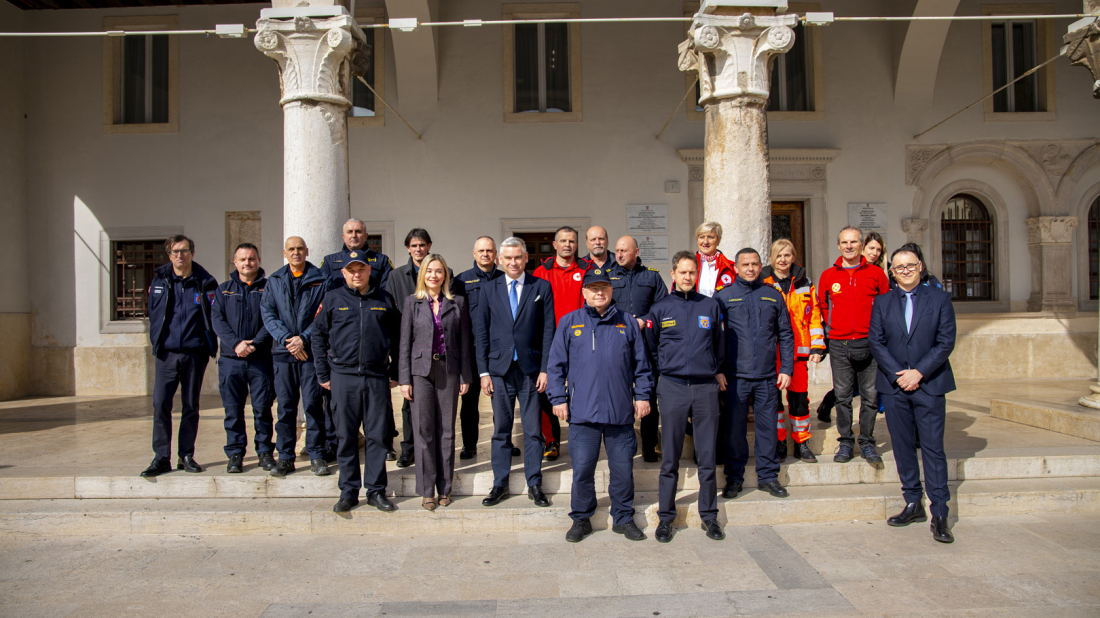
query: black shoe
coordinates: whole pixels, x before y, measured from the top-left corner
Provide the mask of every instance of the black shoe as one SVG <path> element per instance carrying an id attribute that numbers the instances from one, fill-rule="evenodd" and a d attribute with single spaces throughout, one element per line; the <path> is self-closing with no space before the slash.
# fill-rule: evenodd
<path id="1" fill-rule="evenodd" d="M 276 467 L 276 463 L 272 453 L 269 452 L 259 453 L 259 462 L 258 464 L 260 468 L 266 471 L 271 471 Z"/>
<path id="2" fill-rule="evenodd" d="M 565 537 L 567 542 L 574 543 L 580 542 L 586 536 L 592 533 L 592 527 L 589 518 L 583 518 L 585 519 L 575 520 L 570 528 L 567 532 Z"/>
<path id="3" fill-rule="evenodd" d="M 550 442 L 546 444 L 543 460 L 546 461 L 552 462 L 557 460 L 559 456 L 559 446 L 557 442 Z"/>
<path id="4" fill-rule="evenodd" d="M 734 482 L 728 482 L 723 489 L 721 493 L 721 497 L 728 499 L 734 499 L 743 489 L 742 483 Z"/>
<path id="5" fill-rule="evenodd" d="M 511 448 L 511 455 L 513 458 L 521 456 L 522 453 L 520 448 L 513 446 Z"/>
<path id="6" fill-rule="evenodd" d="M 947 518 L 943 517 L 933 516 L 930 526 L 934 540 L 943 543 L 953 543 L 954 538 L 949 528 Z"/>
<path id="7" fill-rule="evenodd" d="M 178 458 L 177 463 L 177 470 L 183 470 L 189 473 L 199 473 L 203 471 L 202 467 L 196 463 L 192 455 L 189 455 Z"/>
<path id="8" fill-rule="evenodd" d="M 914 522 L 922 522 L 927 521 L 927 515 L 922 503 L 907 503 L 903 510 L 895 516 L 889 517 L 887 521 L 888 525 L 896 527 L 902 527 Z"/>
<path id="9" fill-rule="evenodd" d="M 644 462 L 651 463 L 659 462 L 660 458 L 655 451 L 649 450 L 644 450 L 642 457 Z"/>
<path id="10" fill-rule="evenodd" d="M 796 445 L 794 453 L 796 458 L 807 463 L 817 463 L 818 461 L 816 457 L 810 449 L 807 443 L 801 443 Z"/>
<path id="11" fill-rule="evenodd" d="M 646 537 L 643 531 L 632 521 L 622 525 L 613 525 L 612 531 L 617 534 L 623 534 L 625 538 L 631 541 L 640 541 L 645 540 Z"/>
<path id="12" fill-rule="evenodd" d="M 413 452 L 402 452 L 396 463 L 397 467 L 401 468 L 405 468 L 413 465 L 415 458 Z"/>
<path id="13" fill-rule="evenodd" d="M 315 476 L 326 476 L 330 474 L 329 468 L 324 459 L 311 459 L 310 464 L 311 470 Z"/>
<path id="14" fill-rule="evenodd" d="M 702 522 L 702 527 L 706 532 L 707 537 L 713 540 L 722 540 L 725 538 L 725 534 L 717 520 L 710 520 Z"/>
<path id="15" fill-rule="evenodd" d="M 375 491 L 368 494 L 366 501 L 368 505 L 373 506 L 379 510 L 385 512 L 391 512 L 397 509 L 396 505 L 386 497 L 384 491 Z"/>
<path id="16" fill-rule="evenodd" d="M 150 465 L 144 470 L 140 474 L 141 477 L 155 477 L 165 473 L 171 472 L 172 468 L 168 460 L 163 460 L 153 459 Z"/>
<path id="17" fill-rule="evenodd" d="M 787 458 L 788 452 L 787 448 L 787 444 L 785 440 L 777 442 L 776 454 L 779 461 L 782 462 Z"/>
<path id="18" fill-rule="evenodd" d="M 833 461 L 837 463 L 848 463 L 853 457 L 853 446 L 846 444 L 840 444 L 840 445 L 835 452 Z"/>
<path id="19" fill-rule="evenodd" d="M 344 513 L 349 511 L 358 505 L 360 501 L 356 498 L 350 499 L 341 498 L 333 507 L 333 512 L 338 513 Z"/>
<path id="20" fill-rule="evenodd" d="M 528 487 L 527 493 L 529 498 L 534 501 L 534 505 L 541 507 L 548 507 L 552 504 L 543 492 L 541 485 L 534 485 Z"/>
<path id="21" fill-rule="evenodd" d="M 390 446 L 387 450 L 386 461 L 397 461 L 397 456 L 395 450 Z"/>
<path id="22" fill-rule="evenodd" d="M 509 491 L 507 487 L 500 487 L 494 486 L 487 497 L 482 501 L 483 506 L 493 506 L 498 504 L 509 496 Z"/>
<path id="23" fill-rule="evenodd" d="M 767 492 L 774 497 L 781 498 L 785 498 L 789 496 L 788 492 L 777 480 L 766 483 L 757 485 L 759 490 Z"/>
<path id="24" fill-rule="evenodd" d="M 326 463 L 331 464 L 336 463 L 337 461 L 336 447 L 329 447 L 324 450 L 323 458 Z"/>
<path id="25" fill-rule="evenodd" d="M 865 459 L 873 467 L 878 470 L 884 469 L 884 464 L 882 458 L 877 452 L 874 445 L 870 444 L 861 446 L 861 457 Z"/>
<path id="26" fill-rule="evenodd" d="M 462 449 L 459 456 L 460 460 L 468 460 L 476 458 L 476 449 Z"/>
<path id="27" fill-rule="evenodd" d="M 289 473 L 293 472 L 295 469 L 294 461 L 289 460 L 279 459 L 274 469 L 270 472 L 270 476 L 278 478 L 284 478 Z"/>
<path id="28" fill-rule="evenodd" d="M 238 454 L 230 455 L 227 465 L 227 473 L 239 474 L 243 472 L 243 456 Z"/>
<path id="29" fill-rule="evenodd" d="M 655 537 L 658 542 L 663 543 L 669 543 L 672 537 L 671 526 L 670 522 L 660 522 L 655 531 Z"/>

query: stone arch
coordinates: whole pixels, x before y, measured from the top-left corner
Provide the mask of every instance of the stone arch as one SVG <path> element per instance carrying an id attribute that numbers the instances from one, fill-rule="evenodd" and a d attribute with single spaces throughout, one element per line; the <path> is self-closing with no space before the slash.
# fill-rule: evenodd
<path id="1" fill-rule="evenodd" d="M 1077 272 L 1076 277 L 1076 294 L 1078 301 L 1078 308 L 1083 311 L 1096 311 L 1100 306 L 1100 301 L 1090 299 L 1089 264 L 1089 212 L 1093 204 L 1100 199 L 1100 182 L 1096 182 L 1082 193 L 1075 210 L 1069 211 L 1077 216 L 1077 224 L 1074 236 Z"/>
<path id="2" fill-rule="evenodd" d="M 1073 214 L 1081 206 L 1075 199 L 1076 190 L 1086 175 L 1100 167 L 1100 142 L 1087 148 L 1077 156 L 1067 169 L 1057 189 L 1057 201 L 1058 211 L 1050 214 Z"/>
<path id="3" fill-rule="evenodd" d="M 915 21 L 909 23 L 896 68 L 894 105 L 916 108 L 925 108 L 931 105 L 934 95 L 942 51 L 951 25 L 950 21 Z M 913 16 L 947 16 L 954 15 L 961 0 L 918 0 L 913 12 Z"/>

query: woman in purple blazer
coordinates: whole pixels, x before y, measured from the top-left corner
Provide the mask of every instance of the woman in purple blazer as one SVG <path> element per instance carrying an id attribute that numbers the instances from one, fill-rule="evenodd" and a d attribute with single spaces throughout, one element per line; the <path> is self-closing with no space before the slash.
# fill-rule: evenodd
<path id="1" fill-rule="evenodd" d="M 423 497 L 422 507 L 432 511 L 439 505 L 450 506 L 455 452 L 455 422 L 459 396 L 466 393 L 473 379 L 472 346 L 470 319 L 465 298 L 452 294 L 450 269 L 439 254 L 429 254 L 418 272 L 416 292 L 403 299 L 399 362 L 399 381 L 403 397 L 411 402 L 413 423 L 415 428 L 416 492 Z"/>

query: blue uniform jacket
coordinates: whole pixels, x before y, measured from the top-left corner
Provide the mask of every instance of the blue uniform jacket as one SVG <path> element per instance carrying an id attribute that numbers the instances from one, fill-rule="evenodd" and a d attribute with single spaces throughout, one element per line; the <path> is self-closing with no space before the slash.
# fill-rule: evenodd
<path id="1" fill-rule="evenodd" d="M 162 351 L 167 331 L 165 320 L 168 306 L 175 302 L 172 264 L 168 263 L 155 268 L 153 279 L 147 292 L 147 311 L 150 322 L 150 339 L 154 356 L 158 356 Z M 203 335 L 205 351 L 213 358 L 217 353 L 217 336 L 212 327 L 211 308 L 218 286 L 217 280 L 198 264 L 192 262 L 192 273 L 184 282 L 184 287 L 193 289 L 197 302 L 201 305 L 204 329 Z"/>
<path id="2" fill-rule="evenodd" d="M 619 309 L 636 317 L 641 317 L 647 314 L 654 303 L 666 297 L 669 293 L 658 270 L 654 268 L 647 268 L 638 261 L 630 271 L 615 263 L 608 271 L 613 291 L 613 299 Z"/>
<path id="3" fill-rule="evenodd" d="M 482 288 L 477 317 L 474 322 L 475 336 L 475 357 L 479 374 L 488 374 L 494 376 L 505 376 L 513 360 L 513 353 L 518 357 L 519 369 L 528 376 L 547 371 L 548 358 L 555 331 L 555 318 L 553 293 L 549 282 L 524 272 L 523 285 L 515 320 L 512 319 L 506 275 L 499 277 Z"/>
<path id="4" fill-rule="evenodd" d="M 645 339 L 656 369 L 662 376 L 683 380 L 712 380 L 721 370 L 725 357 L 725 344 L 721 310 L 717 301 L 694 291 L 687 293 L 676 291 L 654 304 L 646 318 Z"/>
<path id="5" fill-rule="evenodd" d="M 876 388 L 881 393 L 897 394 L 901 392 L 897 384 L 897 372 L 907 369 L 916 369 L 923 375 L 918 388 L 929 395 L 941 396 L 955 390 L 955 382 L 948 358 L 953 350 L 956 338 L 956 321 L 950 293 L 928 285 L 918 285 L 915 290 L 911 330 L 907 331 L 904 317 L 905 295 L 898 287 L 874 299 L 868 337 L 871 352 L 877 363 Z"/>
<path id="6" fill-rule="evenodd" d="M 785 300 L 781 292 L 757 279 L 750 283 L 738 275 L 732 284 L 718 291 L 714 297 L 721 304 L 725 320 L 726 358 L 725 373 L 732 377 L 748 379 L 774 378 L 779 373 L 793 375 L 794 357 L 794 337 Z M 777 367 L 777 347 L 779 355 L 778 372 Z"/>
<path id="7" fill-rule="evenodd" d="M 487 274 L 475 263 L 473 268 L 459 274 L 452 281 L 452 293 L 464 296 L 467 300 L 468 310 L 472 321 L 476 319 L 477 310 L 482 289 L 497 278 L 504 276 L 503 271 L 494 266 Z"/>
<path id="8" fill-rule="evenodd" d="M 241 341 L 252 340 L 256 350 L 245 358 L 251 359 L 270 356 L 272 338 L 264 326 L 261 311 L 262 297 L 267 281 L 262 267 L 251 285 L 247 285 L 240 280 L 239 272 L 235 271 L 217 289 L 211 311 L 213 327 L 220 341 L 221 356 L 238 359 L 235 348 Z"/>
<path id="9" fill-rule="evenodd" d="M 305 270 L 297 282 L 291 273 L 289 265 L 284 265 L 268 278 L 261 304 L 261 311 L 264 325 L 272 339 L 272 354 L 279 356 L 288 356 L 285 345 L 287 339 L 294 336 L 300 336 L 308 355 L 311 349 L 310 341 L 313 322 L 325 293 L 327 282 L 321 270 L 307 261 Z"/>
<path id="10" fill-rule="evenodd" d="M 569 402 L 569 423 L 599 423 L 630 426 L 634 421 L 633 401 L 649 401 L 652 389 L 652 373 L 641 333 L 632 315 L 619 311 L 613 303 L 601 318 L 595 309 L 587 307 L 566 314 L 560 322 L 551 348 L 548 366 L 548 395 L 554 406 Z"/>
<path id="11" fill-rule="evenodd" d="M 351 251 L 345 244 L 343 251 L 325 256 L 319 266 L 329 281 L 328 290 L 337 289 L 346 285 L 346 281 L 342 273 L 344 267 Z M 370 288 L 386 290 L 390 274 L 393 269 L 391 260 L 385 255 L 366 248 L 359 250 L 367 256 L 367 260 L 371 266 Z"/>
<path id="12" fill-rule="evenodd" d="M 319 383 L 329 382 L 332 372 L 349 375 L 385 377 L 397 380 L 401 317 L 391 295 L 384 290 L 371 288 L 364 295 L 346 285 L 326 294 L 313 326 L 312 353 Z"/>

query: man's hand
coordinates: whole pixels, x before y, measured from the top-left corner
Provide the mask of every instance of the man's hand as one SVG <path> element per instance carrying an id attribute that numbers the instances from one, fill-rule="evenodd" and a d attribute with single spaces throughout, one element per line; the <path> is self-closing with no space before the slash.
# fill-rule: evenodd
<path id="1" fill-rule="evenodd" d="M 327 390 L 331 390 L 331 381 L 321 382 L 320 385 L 321 387 Z"/>
<path id="2" fill-rule="evenodd" d="M 484 395 L 489 396 L 493 394 L 493 387 L 492 380 L 490 376 L 481 376 L 481 388 Z"/>
<path id="3" fill-rule="evenodd" d="M 286 344 L 287 349 L 297 360 L 304 361 L 308 360 L 308 355 L 304 347 L 302 340 L 299 336 L 294 336 L 287 339 Z"/>
<path id="4" fill-rule="evenodd" d="M 636 320 L 638 324 L 640 330 L 644 330 L 646 322 L 640 318 L 636 318 Z"/>
<path id="5" fill-rule="evenodd" d="M 238 357 L 242 358 L 246 357 L 255 350 L 251 340 L 243 340 L 235 346 L 234 350 Z"/>
<path id="6" fill-rule="evenodd" d="M 469 391 L 470 384 L 466 383 L 461 383 L 459 388 L 459 392 L 460 396 L 462 396 L 466 395 Z"/>
<path id="7" fill-rule="evenodd" d="M 811 363 L 817 364 L 821 362 L 822 360 L 822 355 L 818 354 L 811 354 L 808 360 Z"/>
<path id="8" fill-rule="evenodd" d="M 388 384 L 390 389 L 396 388 L 398 386 L 398 382 L 395 380 L 389 380 Z"/>
<path id="9" fill-rule="evenodd" d="M 553 413 L 556 417 L 562 421 L 567 421 L 569 416 L 568 407 L 568 403 L 553 405 Z"/>
<path id="10" fill-rule="evenodd" d="M 650 402 L 646 400 L 639 401 L 637 399 L 634 403 L 635 417 L 639 420 L 649 415 L 651 411 Z"/>
<path id="11" fill-rule="evenodd" d="M 781 389 L 786 389 L 790 386 L 791 380 L 791 375 L 779 373 L 777 380 L 777 388 L 783 390 Z"/>
<path id="12" fill-rule="evenodd" d="M 413 400 L 412 389 L 412 385 L 401 385 L 401 393 L 404 398 L 405 399 L 411 402 Z"/>
<path id="13" fill-rule="evenodd" d="M 916 390 L 919 386 L 920 381 L 923 377 L 921 373 L 915 369 L 908 369 L 896 372 L 898 376 L 897 383 L 899 387 L 908 392 Z"/>
<path id="14" fill-rule="evenodd" d="M 727 379 L 724 374 L 718 373 L 715 377 L 719 385 L 720 391 L 727 391 Z"/>
<path id="15" fill-rule="evenodd" d="M 537 391 L 541 393 L 545 392 L 547 386 L 548 380 L 548 376 L 546 372 L 541 372 L 538 376 L 536 383 Z"/>

